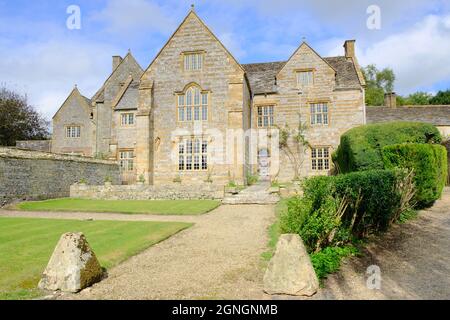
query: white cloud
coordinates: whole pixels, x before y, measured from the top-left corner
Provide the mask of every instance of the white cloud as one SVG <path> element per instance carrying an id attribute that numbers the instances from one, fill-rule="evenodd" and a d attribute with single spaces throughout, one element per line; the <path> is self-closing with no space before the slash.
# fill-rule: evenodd
<path id="1" fill-rule="evenodd" d="M 165 34 L 174 31 L 175 23 L 169 14 L 165 14 L 167 9 L 155 3 L 143 0 L 129 0 L 125 1 L 121 0 L 110 0 L 104 9 L 99 12 L 92 15 L 91 19 L 105 23 L 107 31 L 116 34 L 130 36 L 134 33 L 140 35 L 149 32 L 159 32 Z"/>
<path id="2" fill-rule="evenodd" d="M 397 76 L 396 85 L 396 90 L 402 93 L 409 93 L 419 87 L 430 87 L 438 82 L 450 80 L 450 24 L 448 23 L 450 16 L 441 17 L 430 15 L 408 30 L 388 36 L 384 40 L 374 43 L 365 49 L 360 56 L 359 61 L 364 65 L 373 63 L 380 67 L 388 67 L 393 68 Z"/>
<path id="3" fill-rule="evenodd" d="M 90 98 L 104 81 L 111 71 L 111 55 L 118 50 L 109 46 L 90 42 L 58 39 L 47 42 L 29 43 L 13 48 L 7 48 L 0 46 L 0 69 L 0 78 L 7 86 L 28 96 L 29 102 L 50 119 L 66 98 L 76 83 L 82 93 Z"/>

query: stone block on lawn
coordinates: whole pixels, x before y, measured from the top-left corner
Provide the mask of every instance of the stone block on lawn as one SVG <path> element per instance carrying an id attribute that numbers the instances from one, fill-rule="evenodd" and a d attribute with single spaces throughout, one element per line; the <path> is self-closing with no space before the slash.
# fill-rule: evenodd
<path id="1" fill-rule="evenodd" d="M 264 276 L 264 291 L 270 295 L 281 294 L 301 296 L 311 296 L 315 294 L 319 287 L 319 282 L 314 270 L 308 254 L 304 245 L 299 235 L 295 234 L 282 234 L 277 244 L 275 254 L 271 260 Z"/>
<path id="2" fill-rule="evenodd" d="M 91 249 L 85 237 L 82 233 L 67 233 L 62 235 L 54 251 L 39 283 L 38 287 L 44 290 L 70 292 L 75 293 L 101 280 L 103 276 L 103 271 L 94 253 Z"/>

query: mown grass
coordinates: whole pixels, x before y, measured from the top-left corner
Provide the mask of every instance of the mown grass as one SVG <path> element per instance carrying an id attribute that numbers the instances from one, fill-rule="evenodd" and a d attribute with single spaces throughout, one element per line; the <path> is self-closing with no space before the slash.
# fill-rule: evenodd
<path id="1" fill-rule="evenodd" d="M 67 232 L 83 232 L 102 266 L 108 269 L 147 248 L 192 225 L 187 223 L 171 222 L 137 222 L 115 221 L 85 221 L 46 219 L 16 218 L 0 218 L 0 300 L 11 299 L 29 299 L 40 296 L 41 292 L 36 289 L 40 278 L 61 235 Z"/>
<path id="2" fill-rule="evenodd" d="M 211 211 L 220 205 L 220 201 L 210 200 L 97 200 L 69 198 L 41 201 L 36 201 L 24 202 L 14 205 L 11 209 L 27 211 L 46 211 L 53 212 L 57 211 L 68 212 L 88 212 L 138 214 L 173 215 L 200 215 Z"/>
<path id="3" fill-rule="evenodd" d="M 281 233 L 279 221 L 279 216 L 287 210 L 287 203 L 289 199 L 285 198 L 278 202 L 275 208 L 276 215 L 276 219 L 274 223 L 269 227 L 268 232 L 269 237 L 268 246 L 268 250 L 261 254 L 262 258 L 265 262 L 270 261 L 275 251 L 276 245 L 278 241 L 279 237 Z"/>

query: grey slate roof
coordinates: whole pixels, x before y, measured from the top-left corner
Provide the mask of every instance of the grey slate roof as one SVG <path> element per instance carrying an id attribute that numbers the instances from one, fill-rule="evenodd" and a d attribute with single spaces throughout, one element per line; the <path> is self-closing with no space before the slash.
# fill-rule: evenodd
<path id="1" fill-rule="evenodd" d="M 286 63 L 286 61 L 279 62 L 260 63 L 246 64 L 242 65 L 247 74 L 251 89 L 254 94 L 272 93 L 277 91 L 275 79 L 276 76 Z M 324 58 L 324 60 L 332 66 L 336 71 L 336 89 L 357 89 L 361 87 L 356 70 L 352 62 L 347 60 L 344 56 L 339 56 L 337 57 L 332 57 Z"/>
<path id="2" fill-rule="evenodd" d="M 252 93 L 257 94 L 269 93 L 276 92 L 275 79 L 276 75 L 282 68 L 287 62 L 270 62 L 268 63 L 263 63 L 243 64 L 242 66 L 246 72 L 250 85 Z"/>
<path id="3" fill-rule="evenodd" d="M 414 121 L 430 123 L 439 126 L 450 126 L 450 105 L 445 106 L 431 105 L 425 106 L 405 106 L 394 108 L 374 106 L 366 106 L 366 119 L 367 123 L 379 123 L 397 121 Z"/>
<path id="4" fill-rule="evenodd" d="M 350 61 L 349 61 L 343 56 L 339 56 L 335 57 L 327 57 L 323 59 L 328 62 L 336 71 L 336 89 L 351 89 L 360 88 L 361 86 L 354 64 Z"/>
<path id="5" fill-rule="evenodd" d="M 128 87 L 123 96 L 117 105 L 114 110 L 118 111 L 121 110 L 135 110 L 138 108 L 139 94 L 139 82 L 135 81 L 133 81 Z"/>

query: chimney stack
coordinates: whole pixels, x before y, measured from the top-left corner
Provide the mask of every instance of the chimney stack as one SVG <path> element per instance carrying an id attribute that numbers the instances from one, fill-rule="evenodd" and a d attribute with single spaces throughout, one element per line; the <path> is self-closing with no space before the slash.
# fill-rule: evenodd
<path id="1" fill-rule="evenodd" d="M 346 40 L 344 44 L 345 52 L 345 56 L 347 59 L 350 58 L 355 58 L 355 40 Z"/>
<path id="2" fill-rule="evenodd" d="M 122 61 L 123 60 L 121 56 L 113 56 L 112 66 L 113 70 L 114 71 L 119 65 Z"/>
<path id="3" fill-rule="evenodd" d="M 385 107 L 394 108 L 396 108 L 396 93 L 394 92 L 388 92 L 390 93 L 385 93 L 384 97 L 384 101 Z"/>

